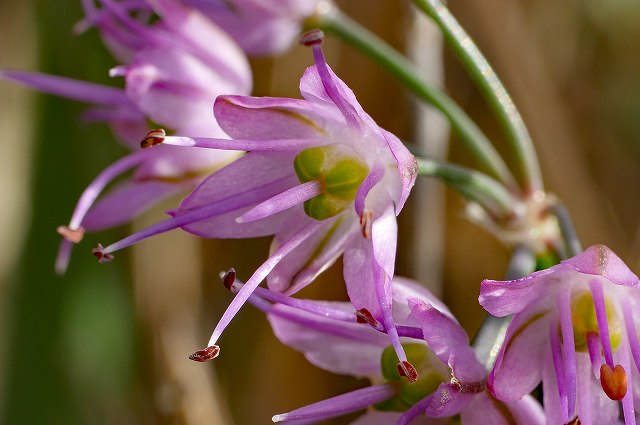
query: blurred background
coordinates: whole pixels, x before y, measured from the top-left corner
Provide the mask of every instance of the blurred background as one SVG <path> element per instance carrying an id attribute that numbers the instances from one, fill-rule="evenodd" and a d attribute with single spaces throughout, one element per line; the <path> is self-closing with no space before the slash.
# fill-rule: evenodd
<path id="1" fill-rule="evenodd" d="M 52 270 L 59 240 L 55 227 L 67 222 L 80 192 L 101 169 L 125 152 L 105 126 L 80 123 L 81 104 L 43 95 L 0 81 L 0 245 L 0 424 L 268 424 L 271 416 L 367 384 L 354 379 L 337 377 L 309 365 L 301 355 L 276 341 L 263 315 L 248 307 L 242 310 L 223 338 L 222 356 L 207 365 L 190 362 L 186 356 L 201 347 L 232 297 L 219 283 L 218 273 L 233 266 L 245 280 L 266 257 L 269 241 L 202 241 L 178 231 L 153 239 L 119 253 L 117 261 L 101 266 L 87 251 L 99 242 L 110 242 L 161 218 L 163 207 L 144 215 L 130 228 L 89 236 L 76 251 L 67 275 L 58 277 Z M 633 0 L 485 0 L 481 2 L 449 0 L 449 6 L 481 48 L 509 90 L 529 126 L 541 160 L 546 187 L 565 201 L 585 245 L 603 242 L 619 254 L 636 272 L 640 271 L 640 231 L 638 186 L 640 169 L 640 3 Z M 462 199 L 437 184 L 420 180 L 401 218 L 397 273 L 418 279 L 442 296 L 472 336 L 484 315 L 476 302 L 481 279 L 504 277 L 509 251 L 481 229 L 464 220 Z M 92 81 L 120 85 L 107 77 L 107 70 L 116 64 L 102 46 L 95 31 L 75 37 L 70 29 L 82 16 L 78 0 L 0 1 L 0 69 L 34 70 Z M 420 64 L 429 80 L 441 82 L 505 153 L 503 136 L 485 103 L 429 23 L 404 0 L 351 0 L 338 3 L 344 11 Z M 365 108 L 381 126 L 433 154 L 467 165 L 474 165 L 437 114 L 414 101 L 385 71 L 336 39 L 328 40 L 325 50 L 330 64 L 354 91 Z M 253 60 L 254 94 L 298 97 L 298 78 L 312 62 L 309 50 L 295 46 L 285 56 Z M 340 261 L 301 295 L 344 300 Z M 330 422 L 346 425 L 354 416 Z"/>

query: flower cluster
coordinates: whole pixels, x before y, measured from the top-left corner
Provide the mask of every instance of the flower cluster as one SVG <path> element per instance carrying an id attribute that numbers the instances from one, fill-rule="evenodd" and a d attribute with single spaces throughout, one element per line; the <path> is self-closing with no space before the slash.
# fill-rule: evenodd
<path id="1" fill-rule="evenodd" d="M 168 196 L 184 190 L 189 194 L 162 220 L 119 241 L 92 249 L 101 264 L 113 260 L 117 251 L 164 232 L 180 229 L 202 238 L 246 238 L 273 235 L 269 256 L 243 284 L 232 268 L 221 280 L 235 297 L 218 322 L 206 347 L 190 356 L 193 361 L 208 361 L 220 355 L 219 338 L 246 302 L 264 312 L 279 340 L 305 355 L 311 363 L 330 372 L 369 379 L 371 385 L 273 417 L 274 422 L 309 424 L 366 409 L 355 425 L 461 423 L 467 425 L 504 424 L 635 424 L 640 394 L 639 278 L 608 247 L 594 246 L 554 266 L 513 281 L 482 281 L 479 303 L 495 317 L 512 316 L 503 342 L 496 343 L 496 362 L 487 370 L 457 320 L 443 303 L 417 283 L 394 275 L 399 216 L 419 173 L 417 160 L 397 137 L 380 127 L 362 108 L 351 89 L 332 71 L 322 52 L 323 33 L 317 30 L 303 34 L 301 42 L 312 50 L 314 62 L 300 78 L 300 99 L 250 96 L 252 79 L 247 55 L 282 53 L 297 35 L 305 18 L 322 6 L 318 0 L 257 1 L 151 0 L 82 0 L 86 16 L 75 28 L 80 31 L 95 27 L 119 64 L 109 74 L 124 79 L 124 89 L 48 75 L 4 70 L 0 76 L 48 92 L 92 104 L 85 116 L 89 121 L 105 121 L 133 152 L 106 168 L 83 192 L 68 225 L 57 228 L 63 239 L 57 263 L 59 272 L 67 267 L 72 245 L 81 241 L 85 230 L 95 231 L 124 223 Z M 507 242 L 522 241 L 524 232 L 538 235 L 529 250 L 559 249 L 558 225 L 540 191 L 532 202 L 524 203 L 525 217 Z M 348 302 L 297 299 L 295 295 L 341 257 Z M 453 169 L 460 192 L 470 194 L 460 167 Z M 485 175 L 480 186 L 489 193 L 499 185 Z M 132 175 L 99 197 L 116 178 L 130 171 Z M 541 382 L 543 404 L 531 395 Z"/>

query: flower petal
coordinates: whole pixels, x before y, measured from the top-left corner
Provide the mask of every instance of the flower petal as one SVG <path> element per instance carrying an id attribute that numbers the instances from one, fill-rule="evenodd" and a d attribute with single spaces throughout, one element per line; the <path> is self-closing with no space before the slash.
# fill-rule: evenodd
<path id="1" fill-rule="evenodd" d="M 358 377 L 375 376 L 380 376 L 380 358 L 383 350 L 388 343 L 386 336 L 362 324 L 331 319 L 282 305 L 277 305 L 272 308 L 267 316 L 277 338 L 286 345 L 304 353 L 306 358 L 313 364 L 330 372 Z M 355 312 L 350 303 L 323 302 L 322 304 L 348 312 Z"/>
<path id="2" fill-rule="evenodd" d="M 230 136 L 235 139 L 251 139 L 256 140 L 312 138 L 320 138 L 328 135 L 329 130 L 335 121 L 336 113 L 326 108 L 321 107 L 302 100 L 280 98 L 237 96 L 221 96 L 216 99 L 214 106 L 214 114 L 222 129 Z M 253 125 L 246 125 L 249 121 Z"/>
<path id="3" fill-rule="evenodd" d="M 540 381 L 544 354 L 548 347 L 548 338 L 549 320 L 548 313 L 533 310 L 525 314 L 516 316 L 508 327 L 504 343 L 489 378 L 488 382 L 494 396 L 502 400 L 514 401 L 533 390 Z"/>
<path id="4" fill-rule="evenodd" d="M 191 180 L 180 184 L 155 181 L 138 182 L 128 181 L 121 184 L 112 190 L 93 205 L 83 220 L 82 225 L 86 230 L 96 231 L 120 225 L 128 222 L 154 205 L 159 202 L 194 185 Z"/>
<path id="5" fill-rule="evenodd" d="M 461 413 L 462 422 L 466 425 L 507 425 L 511 424 L 526 425 L 544 425 L 546 422 L 543 410 L 539 403 L 532 397 L 528 395 L 517 401 L 509 403 L 503 403 L 494 399 L 486 392 L 482 392 L 477 395 Z"/>
<path id="6" fill-rule="evenodd" d="M 411 308 L 411 319 L 419 323 L 423 331 L 424 338 L 430 348 L 442 362 L 451 368 L 453 377 L 463 386 L 468 385 L 481 385 L 485 378 L 486 371 L 476 358 L 473 350 L 470 346 L 466 332 L 455 320 L 440 311 L 433 306 L 420 299 L 413 298 L 408 301 Z"/>
<path id="7" fill-rule="evenodd" d="M 632 286 L 636 287 L 640 286 L 638 278 L 614 252 L 604 245 L 593 245 L 578 255 L 562 262 L 562 264 L 570 267 L 581 273 L 593 275 L 601 275 L 617 285 Z"/>

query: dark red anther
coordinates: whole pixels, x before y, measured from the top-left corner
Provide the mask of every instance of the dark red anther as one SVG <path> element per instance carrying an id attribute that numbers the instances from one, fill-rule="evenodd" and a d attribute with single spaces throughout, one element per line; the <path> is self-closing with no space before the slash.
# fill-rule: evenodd
<path id="1" fill-rule="evenodd" d="M 608 364 L 602 364 L 600 368 L 600 380 L 602 388 L 608 397 L 612 400 L 618 401 L 623 399 L 627 392 L 628 386 L 628 378 L 624 368 L 618 364 L 612 369 Z"/>
<path id="2" fill-rule="evenodd" d="M 581 425 L 581 422 L 578 416 L 576 416 L 566 424 L 564 425 Z"/>
<path id="3" fill-rule="evenodd" d="M 217 357 L 220 352 L 220 348 L 215 345 L 214 346 L 210 346 L 204 349 L 197 351 L 189 356 L 189 359 L 194 361 L 201 362 L 205 362 L 213 359 Z"/>
<path id="4" fill-rule="evenodd" d="M 231 268 L 226 272 L 222 278 L 222 282 L 225 287 L 229 290 L 232 290 L 233 285 L 236 279 L 236 272 L 234 268 Z"/>
<path id="5" fill-rule="evenodd" d="M 140 143 L 140 147 L 144 149 L 152 147 L 162 143 L 166 135 L 166 131 L 163 129 L 155 129 L 149 131 L 144 139 Z"/>
<path id="6" fill-rule="evenodd" d="M 356 311 L 356 318 L 358 323 L 367 324 L 376 329 L 380 326 L 379 322 L 374 318 L 372 314 L 367 308 L 362 308 Z"/>
<path id="7" fill-rule="evenodd" d="M 302 34 L 299 40 L 300 44 L 304 45 L 308 47 L 316 45 L 321 45 L 323 41 L 324 37 L 324 32 L 318 29 L 314 29 L 306 32 Z"/>
<path id="8" fill-rule="evenodd" d="M 398 373 L 402 376 L 407 377 L 410 383 L 416 382 L 418 378 L 418 374 L 417 371 L 413 365 L 407 361 L 403 361 L 397 364 L 397 369 Z"/>
<path id="9" fill-rule="evenodd" d="M 56 230 L 64 239 L 70 242 L 75 243 L 79 243 L 83 238 L 85 232 L 85 228 L 79 227 L 76 229 L 72 229 L 67 226 L 58 226 Z"/>
<path id="10" fill-rule="evenodd" d="M 110 261 L 114 259 L 113 255 L 106 253 L 103 252 L 104 248 L 101 244 L 97 244 L 99 245 L 91 251 L 94 256 L 97 257 L 99 262 L 101 263 L 105 263 Z"/>

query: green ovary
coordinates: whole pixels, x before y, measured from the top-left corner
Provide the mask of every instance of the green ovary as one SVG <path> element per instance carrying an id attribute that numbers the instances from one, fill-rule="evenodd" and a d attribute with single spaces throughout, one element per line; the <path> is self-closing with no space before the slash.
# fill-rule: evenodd
<path id="1" fill-rule="evenodd" d="M 577 351 L 584 352 L 588 352 L 587 335 L 590 331 L 599 335 L 599 329 L 592 295 L 589 291 L 585 291 L 573 298 L 571 306 L 575 347 Z M 610 343 L 613 351 L 616 351 L 620 345 L 622 333 L 620 319 L 611 301 L 605 295 L 605 303 L 606 309 Z"/>
<path id="2" fill-rule="evenodd" d="M 318 220 L 325 220 L 342 212 L 355 198 L 358 189 L 366 177 L 369 171 L 368 167 L 362 162 L 354 157 L 352 151 L 346 147 L 340 148 L 333 146 L 325 146 L 302 150 L 294 160 L 294 168 L 297 176 L 301 183 L 317 180 L 322 183 L 322 193 L 304 203 L 304 210 L 307 215 Z"/>
<path id="3" fill-rule="evenodd" d="M 400 376 L 397 370 L 398 358 L 392 346 L 385 348 L 381 357 L 381 372 L 387 382 L 393 382 L 398 388 L 397 395 L 393 398 L 375 405 L 376 410 L 387 411 L 395 411 L 404 412 L 419 401 L 435 391 L 441 383 L 447 379 L 435 354 L 424 344 L 407 343 L 403 345 L 408 360 L 418 371 L 418 381 L 410 384 L 407 379 Z"/>

